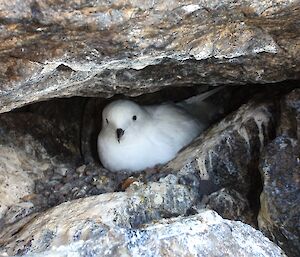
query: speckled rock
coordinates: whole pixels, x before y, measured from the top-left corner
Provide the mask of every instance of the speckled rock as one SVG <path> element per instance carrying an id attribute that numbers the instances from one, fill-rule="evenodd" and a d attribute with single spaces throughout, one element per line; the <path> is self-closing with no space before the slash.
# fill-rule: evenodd
<path id="1" fill-rule="evenodd" d="M 224 188 L 209 195 L 207 199 L 206 207 L 215 211 L 224 218 L 232 220 L 238 220 L 243 222 L 247 224 L 251 224 L 254 228 L 257 225 L 256 218 L 252 210 L 251 212 L 249 201 L 243 195 L 232 189 L 228 189 Z"/>
<path id="2" fill-rule="evenodd" d="M 37 115 L 16 113 L 10 113 L 0 115 L 0 211 L 0 229 L 4 223 L 11 223 L 29 214 L 34 208 L 33 200 L 35 197 L 35 181 L 44 178 L 44 173 L 51 170 L 59 171 L 67 169 L 72 162 L 73 154 L 75 157 L 75 150 L 65 141 L 61 131 L 57 129 L 47 120 Z M 6 218 L 4 214 L 8 214 Z"/>
<path id="3" fill-rule="evenodd" d="M 225 84 L 267 83 L 299 78 L 300 65 L 299 61 L 299 0 L 279 0 L 201 1 L 191 0 L 181 1 L 173 0 L 168 2 L 136 0 L 104 1 L 86 1 L 30 0 L 26 1 L 14 0 L 0 0 L 0 103 L 0 112 L 5 112 L 29 103 L 56 97 L 80 95 L 85 96 L 109 96 L 120 93 L 134 95 L 151 92 L 171 86 L 187 86 L 201 83 L 213 85 Z"/>
<path id="4" fill-rule="evenodd" d="M 49 234 L 44 238 L 52 237 L 52 244 L 47 247 L 47 250 L 39 253 L 29 253 L 25 256 L 37 257 L 58 256 L 62 257 L 71 256 L 93 257 L 104 256 L 143 256 L 147 257 L 154 256 L 202 256 L 207 257 L 214 256 L 218 257 L 225 256 L 232 256 L 251 257 L 255 256 L 264 257 L 282 257 L 286 256 L 280 248 L 263 236 L 261 232 L 257 231 L 251 227 L 240 222 L 224 220 L 214 212 L 210 211 L 204 211 L 199 214 L 194 216 L 162 220 L 142 227 L 137 229 L 105 226 L 100 220 L 86 222 L 82 227 L 85 233 L 81 234 L 77 234 L 71 239 L 69 245 L 63 242 L 68 238 L 56 238 L 54 234 Z M 69 229 L 69 235 L 74 234 L 76 229 Z"/>
<path id="5" fill-rule="evenodd" d="M 263 191 L 260 198 L 261 200 L 261 207 L 258 219 L 259 223 L 259 228 L 271 239 L 283 248 L 289 255 L 295 257 L 300 255 L 300 247 L 299 243 L 300 239 L 300 162 L 299 158 L 300 154 L 300 148 L 299 141 L 285 136 L 280 136 L 267 146 L 265 152 L 262 157 L 260 165 L 260 169 L 264 183 L 263 187 Z"/>
<path id="6" fill-rule="evenodd" d="M 261 158 L 260 165 L 260 171 L 263 181 L 263 190 L 260 197 L 261 203 L 261 207 L 258 218 L 259 228 L 272 240 L 278 244 L 291 256 L 300 256 L 300 188 L 300 147 L 299 143 L 300 135 L 300 89 L 295 89 L 281 98 L 281 107 L 279 125 L 277 132 L 278 136 L 266 148 Z"/>
<path id="7" fill-rule="evenodd" d="M 208 194 L 224 187 L 234 189 L 244 195 L 248 195 L 254 177 L 259 175 L 257 168 L 258 158 L 263 148 L 274 134 L 275 127 L 274 124 L 275 107 L 273 102 L 256 99 L 244 105 L 237 111 L 206 131 L 187 148 L 180 152 L 177 157 L 162 168 L 159 174 L 173 172 L 180 178 L 180 182 L 184 184 L 194 185 L 202 194 Z"/>
<path id="8" fill-rule="evenodd" d="M 126 174 L 118 174 L 110 172 L 102 167 L 98 164 L 93 163 L 86 165 L 82 165 L 76 168 L 67 168 L 63 174 L 56 172 L 46 172 L 43 178 L 35 180 L 35 192 L 39 201 L 35 201 L 40 207 L 49 208 L 68 201 L 93 195 L 97 195 L 109 192 L 113 192 L 122 190 L 124 181 L 127 181 L 128 175 Z"/>
<path id="9" fill-rule="evenodd" d="M 261 196 L 261 208 L 258 218 L 259 224 L 259 228 L 271 239 L 281 246 L 291 256 L 300 256 L 300 245 L 299 247 L 300 236 L 300 159 L 299 161 L 300 151 L 299 139 L 300 133 L 300 89 L 295 89 L 284 97 L 281 102 L 281 114 L 277 138 L 267 146 L 261 158 L 260 167 L 260 171 L 264 182 L 263 189 Z"/>
<path id="10" fill-rule="evenodd" d="M 281 112 L 279 124 L 278 135 L 285 135 L 299 140 L 300 138 L 300 89 L 294 89 L 294 90 L 283 97 L 281 101 Z"/>
<path id="11" fill-rule="evenodd" d="M 161 182 L 153 182 L 147 185 L 139 184 L 134 184 L 129 187 L 126 192 L 110 193 L 80 199 L 64 203 L 45 212 L 35 217 L 24 225 L 22 221 L 6 228 L 0 235 L 0 245 L 4 246 L 3 251 L 8 252 L 10 255 L 45 250 L 52 246 L 66 245 L 74 241 L 81 240 L 86 240 L 97 234 L 99 235 L 109 227 L 117 226 L 122 227 L 133 228 L 150 221 L 173 216 L 184 215 L 193 204 L 197 197 L 196 193 L 185 186 L 177 184 L 176 177 L 170 175 Z"/>

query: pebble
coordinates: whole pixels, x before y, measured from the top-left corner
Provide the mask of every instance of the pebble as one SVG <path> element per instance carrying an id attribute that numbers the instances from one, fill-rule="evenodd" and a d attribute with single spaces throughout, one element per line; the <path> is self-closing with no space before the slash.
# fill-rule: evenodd
<path id="1" fill-rule="evenodd" d="M 112 192 L 117 190 L 123 178 L 122 179 L 117 176 L 98 166 L 92 164 L 88 165 L 82 165 L 74 169 L 66 169 L 62 173 L 60 168 L 60 172 L 49 170 L 45 171 L 45 177 L 35 181 L 35 193 L 39 195 L 39 199 L 38 203 L 40 208 L 46 209 L 57 205 L 61 203 L 75 199 L 108 192 Z"/>

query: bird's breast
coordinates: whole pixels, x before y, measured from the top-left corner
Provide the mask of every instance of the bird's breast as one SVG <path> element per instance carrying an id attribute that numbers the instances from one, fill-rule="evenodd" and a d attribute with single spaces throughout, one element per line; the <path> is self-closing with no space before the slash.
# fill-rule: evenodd
<path id="1" fill-rule="evenodd" d="M 124 132 L 124 137 L 120 140 L 120 144 L 115 138 L 110 138 L 99 134 L 98 141 L 98 150 L 100 159 L 103 165 L 108 169 L 112 171 L 117 171 L 126 170 L 137 171 L 152 167 L 158 164 L 166 162 L 173 157 L 176 153 L 173 149 L 167 146 L 162 144 L 158 140 L 151 138 L 151 135 L 144 134 L 143 136 L 138 136 L 138 135 L 131 137 Z"/>

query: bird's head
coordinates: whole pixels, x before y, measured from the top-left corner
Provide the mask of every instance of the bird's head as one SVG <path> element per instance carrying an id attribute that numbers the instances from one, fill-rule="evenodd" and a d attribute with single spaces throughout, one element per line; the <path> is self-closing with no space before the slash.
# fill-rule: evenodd
<path id="1" fill-rule="evenodd" d="M 120 143 L 121 139 L 128 133 L 132 134 L 138 131 L 142 126 L 149 115 L 145 109 L 137 104 L 131 101 L 127 100 L 117 100 L 112 102 L 105 107 L 102 113 L 102 129 L 108 129 L 116 135 L 116 140 Z"/>

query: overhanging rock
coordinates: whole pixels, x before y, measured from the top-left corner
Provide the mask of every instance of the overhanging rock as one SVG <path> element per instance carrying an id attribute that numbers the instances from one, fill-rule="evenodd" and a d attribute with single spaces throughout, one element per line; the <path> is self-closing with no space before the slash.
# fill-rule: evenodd
<path id="1" fill-rule="evenodd" d="M 202 83 L 212 85 L 225 84 L 267 83 L 300 78 L 300 29 L 298 21 L 300 13 L 299 0 L 241 1 L 169 1 L 165 3 L 152 1 L 69 1 L 65 2 L 44 0 L 36 1 L 0 0 L 0 19 L 2 24 L 0 28 L 0 112 L 5 112 L 29 103 L 55 97 L 80 95 L 85 96 L 108 96 L 118 93 L 122 93 L 132 96 L 155 91 L 171 85 L 188 85 Z"/>

